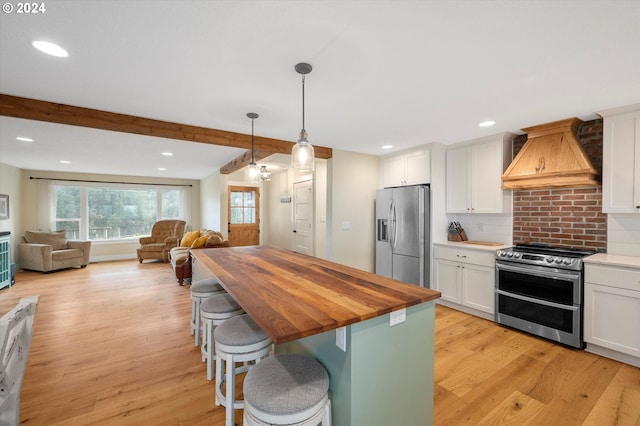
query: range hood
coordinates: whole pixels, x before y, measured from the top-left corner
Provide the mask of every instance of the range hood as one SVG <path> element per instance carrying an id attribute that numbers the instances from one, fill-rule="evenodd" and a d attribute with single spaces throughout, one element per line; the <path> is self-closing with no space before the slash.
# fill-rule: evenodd
<path id="1" fill-rule="evenodd" d="M 551 188 L 596 186 L 600 185 L 598 173 L 576 136 L 576 131 L 582 121 L 576 118 L 572 118 L 527 128 L 522 130 L 527 133 L 528 139 L 502 176 L 502 189 L 534 189 Z"/>

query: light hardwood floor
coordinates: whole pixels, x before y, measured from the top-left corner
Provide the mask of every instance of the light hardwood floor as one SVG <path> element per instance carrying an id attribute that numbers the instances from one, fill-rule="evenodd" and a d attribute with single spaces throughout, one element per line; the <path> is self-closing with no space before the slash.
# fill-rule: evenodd
<path id="1" fill-rule="evenodd" d="M 205 379 L 205 366 L 188 330 L 190 311 L 189 287 L 177 286 L 169 264 L 123 261 L 90 264 L 86 269 L 74 269 L 52 273 L 18 272 L 16 286 L 0 291 L 0 314 L 6 313 L 24 295 L 41 295 L 21 398 L 21 423 L 27 425 L 223 425 L 225 411 L 213 404 L 213 384 Z M 640 425 L 640 369 L 580 351 L 565 348 L 438 305 L 436 313 L 435 392 L 435 425 L 481 424 L 546 425 Z M 236 422 L 241 424 L 241 413 L 237 413 Z"/>

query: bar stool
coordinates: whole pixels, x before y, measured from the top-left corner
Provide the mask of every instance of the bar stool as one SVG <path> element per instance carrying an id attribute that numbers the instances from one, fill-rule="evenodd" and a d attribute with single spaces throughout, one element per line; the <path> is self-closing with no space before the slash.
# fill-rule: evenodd
<path id="1" fill-rule="evenodd" d="M 207 362 L 207 379 L 212 381 L 214 372 L 214 363 L 215 359 L 213 337 L 214 329 L 225 321 L 235 316 L 243 314 L 244 311 L 231 295 L 224 293 L 213 296 L 202 301 L 200 308 L 202 328 L 202 343 L 201 350 L 203 362 Z"/>
<path id="2" fill-rule="evenodd" d="M 324 426 L 331 426 L 331 405 L 328 397 L 329 379 L 327 372 L 320 362 L 311 357 L 299 354 L 279 354 L 265 360 L 251 369 L 246 375 L 243 386 L 244 400 L 244 408 L 243 425 L 316 425 L 320 423 Z"/>
<path id="3" fill-rule="evenodd" d="M 248 315 L 244 314 L 229 319 L 219 326 L 215 328 L 214 332 L 216 363 L 215 386 L 215 404 L 226 406 L 226 426 L 234 426 L 234 410 L 244 408 L 243 400 L 235 400 L 235 377 L 239 374 L 246 372 L 253 368 L 252 362 L 258 363 L 272 351 L 272 341 L 264 332 Z M 223 396 L 222 388 L 226 383 L 226 390 Z M 244 365 L 236 367 L 239 362 L 245 363 Z"/>
<path id="4" fill-rule="evenodd" d="M 191 335 L 195 335 L 195 339 L 194 346 L 200 346 L 200 334 L 201 330 L 200 317 L 200 305 L 202 301 L 217 294 L 221 294 L 226 293 L 216 278 L 210 278 L 208 279 L 204 279 L 193 282 L 190 289 L 190 295 L 192 302 L 192 311 L 190 329 Z"/>

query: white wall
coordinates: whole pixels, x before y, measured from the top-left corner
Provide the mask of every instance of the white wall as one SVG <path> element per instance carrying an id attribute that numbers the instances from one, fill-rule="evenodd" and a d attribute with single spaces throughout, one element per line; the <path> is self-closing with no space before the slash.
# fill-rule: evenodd
<path id="1" fill-rule="evenodd" d="M 217 171 L 206 177 L 200 180 L 200 191 L 199 195 L 200 201 L 200 211 L 201 223 L 200 227 L 217 231 L 221 231 L 223 227 L 221 223 L 220 188 L 221 175 L 218 169 Z M 225 228 L 225 236 L 226 234 L 226 225 Z"/>
<path id="2" fill-rule="evenodd" d="M 271 174 L 271 181 L 263 185 L 264 202 L 265 210 L 263 217 L 265 220 L 261 222 L 264 238 L 264 243 L 271 246 L 287 249 L 291 249 L 292 245 L 292 202 L 287 202 L 292 195 L 291 171 L 287 170 L 283 170 Z"/>
<path id="3" fill-rule="evenodd" d="M 327 237 L 328 259 L 343 264 L 371 272 L 375 271 L 375 196 L 378 185 L 379 161 L 378 157 L 333 149 L 333 159 L 328 161 L 327 228 Z"/>
<path id="4" fill-rule="evenodd" d="M 20 190 L 22 170 L 0 162 L 0 194 L 9 195 L 9 218 L 4 220 L 0 220 L 0 231 L 7 231 L 11 232 L 11 262 L 17 262 L 17 245 L 23 228 L 22 219 L 22 191 Z"/>

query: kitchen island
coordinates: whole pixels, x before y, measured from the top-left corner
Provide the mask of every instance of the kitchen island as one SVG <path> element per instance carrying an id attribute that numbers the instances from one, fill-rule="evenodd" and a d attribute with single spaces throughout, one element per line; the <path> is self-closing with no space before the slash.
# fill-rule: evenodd
<path id="1" fill-rule="evenodd" d="M 267 246 L 250 246 L 233 248 L 196 250 L 192 252 L 200 276 L 215 276 L 226 290 L 276 343 L 276 352 L 298 352 L 310 354 L 320 361 L 329 372 L 334 425 L 427 425 L 433 423 L 434 337 L 435 302 L 440 293 L 325 260 Z"/>

